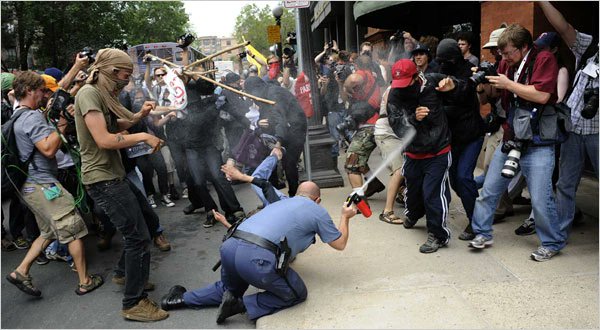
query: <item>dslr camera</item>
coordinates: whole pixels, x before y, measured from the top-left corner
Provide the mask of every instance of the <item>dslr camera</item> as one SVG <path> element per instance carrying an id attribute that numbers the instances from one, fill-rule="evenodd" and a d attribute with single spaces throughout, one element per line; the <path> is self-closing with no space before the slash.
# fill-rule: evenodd
<path id="1" fill-rule="evenodd" d="M 583 95 L 584 101 L 584 106 L 581 112 L 581 116 L 586 119 L 591 119 L 597 114 L 599 105 L 599 92 L 597 88 L 586 88 Z"/>
<path id="2" fill-rule="evenodd" d="M 356 130 L 357 126 L 356 121 L 352 118 L 353 117 L 349 115 L 345 117 L 344 117 L 342 121 L 342 122 L 337 125 L 336 124 L 336 128 L 341 135 L 345 137 L 347 135 L 346 132 Z"/>
<path id="3" fill-rule="evenodd" d="M 522 142 L 510 140 L 503 143 L 501 150 L 504 153 L 508 153 L 508 157 L 501 171 L 501 175 L 506 178 L 512 178 L 518 173 L 519 169 L 520 156 L 524 150 L 525 146 Z"/>
<path id="4" fill-rule="evenodd" d="M 340 80 L 345 81 L 352 72 L 351 68 L 347 65 L 343 64 L 336 64 L 334 68 L 334 72 L 335 74 Z"/>
<path id="5" fill-rule="evenodd" d="M 84 47 L 83 49 L 79 54 L 80 57 L 87 57 L 90 65 L 94 63 L 95 62 L 95 58 L 93 52 L 94 52 L 92 48 L 90 47 Z"/>
<path id="6" fill-rule="evenodd" d="M 482 61 L 484 62 L 481 62 L 477 69 L 477 72 L 473 74 L 474 75 L 469 78 L 473 83 L 478 84 L 485 83 L 489 83 L 489 81 L 484 77 L 489 76 L 498 76 L 498 74 L 495 65 L 487 61 Z"/>
<path id="7" fill-rule="evenodd" d="M 177 38 L 178 47 L 183 48 L 184 48 L 190 45 L 195 39 L 195 37 L 190 33 L 185 33 Z"/>
<path id="8" fill-rule="evenodd" d="M 66 91 L 60 88 L 51 96 L 52 102 L 49 107 L 48 112 L 48 118 L 56 125 L 59 121 L 61 116 L 65 118 L 67 122 L 67 127 L 65 131 L 64 135 L 68 143 L 72 146 L 77 145 L 77 136 L 76 134 L 74 117 L 67 111 L 67 107 L 71 104 L 74 104 L 74 98 Z"/>
<path id="9" fill-rule="evenodd" d="M 247 55 L 247 54 L 244 50 L 242 53 L 241 51 L 238 55 L 239 58 L 242 59 L 246 57 Z"/>

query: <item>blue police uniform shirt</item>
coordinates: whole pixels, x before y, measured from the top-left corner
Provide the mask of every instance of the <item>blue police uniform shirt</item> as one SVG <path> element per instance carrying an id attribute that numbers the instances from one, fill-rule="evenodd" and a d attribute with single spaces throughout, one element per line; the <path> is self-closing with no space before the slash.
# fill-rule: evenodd
<path id="1" fill-rule="evenodd" d="M 327 211 L 322 207 L 307 197 L 299 196 L 294 197 L 270 204 L 253 216 L 242 222 L 238 228 L 240 230 L 251 233 L 266 239 L 276 244 L 278 244 L 283 236 L 287 237 L 288 245 L 291 249 L 293 257 L 302 252 L 311 245 L 315 243 L 315 234 L 318 234 L 322 242 L 329 243 L 336 240 L 341 236 L 341 232 L 337 229 Z"/>

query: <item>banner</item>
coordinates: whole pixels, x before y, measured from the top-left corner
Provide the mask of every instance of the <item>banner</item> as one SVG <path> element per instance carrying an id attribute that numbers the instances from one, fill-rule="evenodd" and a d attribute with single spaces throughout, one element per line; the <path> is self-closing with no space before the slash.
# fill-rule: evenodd
<path id="1" fill-rule="evenodd" d="M 247 51 L 248 50 L 257 57 L 261 59 L 264 63 L 267 63 L 267 58 L 265 57 L 259 52 L 250 44 L 245 47 Z M 258 72 L 260 73 L 261 68 L 261 64 L 259 64 L 257 60 L 249 56 L 246 56 L 247 60 L 258 68 Z M 244 43 L 245 42 L 245 38 L 243 38 Z"/>
<path id="2" fill-rule="evenodd" d="M 183 82 L 178 76 L 174 70 L 179 70 L 178 73 L 181 73 L 181 68 L 172 69 L 165 65 L 164 68 L 167 73 L 163 78 L 169 91 L 169 97 L 170 105 L 174 107 L 178 110 L 183 110 L 187 105 L 187 98 L 185 86 Z"/>

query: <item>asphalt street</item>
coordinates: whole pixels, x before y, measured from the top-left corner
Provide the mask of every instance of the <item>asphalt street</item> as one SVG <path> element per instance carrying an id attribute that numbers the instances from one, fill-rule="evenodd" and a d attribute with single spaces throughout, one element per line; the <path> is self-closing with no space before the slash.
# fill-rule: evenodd
<path id="1" fill-rule="evenodd" d="M 124 320 L 120 314 L 123 288 L 111 282 L 112 271 L 118 259 L 122 246 L 122 241 L 119 233 L 114 237 L 112 247 L 109 251 L 98 252 L 96 248 L 97 237 L 91 234 L 84 238 L 89 272 L 102 274 L 105 279 L 104 285 L 88 295 L 78 296 L 74 293 L 77 283 L 77 277 L 63 261 L 52 261 L 46 265 L 33 265 L 30 272 L 33 278 L 33 282 L 42 292 L 42 298 L 31 297 L 23 293 L 3 278 L 1 279 L 1 328 L 128 328 L 132 329 L 147 328 L 216 328 L 216 308 L 176 310 L 164 321 L 152 323 L 142 323 Z M 162 252 L 152 246 L 150 281 L 156 284 L 156 290 L 149 293 L 149 297 L 157 301 L 174 285 L 178 284 L 190 289 L 202 287 L 219 279 L 219 271 L 213 273 L 211 269 L 218 260 L 218 249 L 226 229 L 219 224 L 207 229 L 202 227 L 206 214 L 203 212 L 185 216 L 182 209 L 188 204 L 188 200 L 178 200 L 175 207 L 167 208 L 161 205 L 156 210 L 165 229 L 165 235 L 172 245 L 172 251 Z M 21 262 L 26 250 L 18 250 L 10 252 L 1 251 L 2 276 L 4 277 Z M 258 201 L 249 186 L 233 186 L 239 199 L 246 212 L 257 207 Z M 236 315 L 218 328 L 255 328 L 255 322 L 248 320 L 245 315 Z"/>

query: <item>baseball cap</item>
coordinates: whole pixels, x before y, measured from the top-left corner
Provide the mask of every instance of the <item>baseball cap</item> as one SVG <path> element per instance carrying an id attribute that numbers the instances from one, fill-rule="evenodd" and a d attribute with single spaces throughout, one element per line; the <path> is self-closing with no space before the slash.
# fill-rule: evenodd
<path id="1" fill-rule="evenodd" d="M 426 45 L 419 43 L 411 53 L 411 55 L 415 56 L 415 53 L 426 53 L 429 57 L 430 55 L 430 51 L 428 47 Z"/>
<path id="2" fill-rule="evenodd" d="M 484 49 L 493 47 L 497 47 L 497 43 L 499 39 L 501 34 L 503 33 L 506 28 L 499 28 L 501 29 L 497 29 L 491 32 L 489 40 L 482 48 Z"/>
<path id="3" fill-rule="evenodd" d="M 416 65 L 412 60 L 408 59 L 401 59 L 394 64 L 392 68 L 392 81 L 391 88 L 403 88 L 409 85 L 412 80 L 413 76 L 417 73 L 417 69 Z"/>
<path id="4" fill-rule="evenodd" d="M 52 77 L 57 81 L 60 81 L 64 76 L 63 72 L 59 69 L 54 67 L 50 67 L 45 69 L 44 74 L 48 75 Z"/>
<path id="5" fill-rule="evenodd" d="M 557 33 L 555 32 L 544 32 L 536 39 L 534 43 L 537 47 L 542 48 L 546 48 L 546 47 L 551 49 L 558 46 L 560 39 Z"/>
<path id="6" fill-rule="evenodd" d="M 57 83 L 55 78 L 51 76 L 46 74 L 42 74 L 41 77 L 44 79 L 45 83 L 45 87 L 49 89 L 53 92 L 55 92 L 59 87 Z"/>

